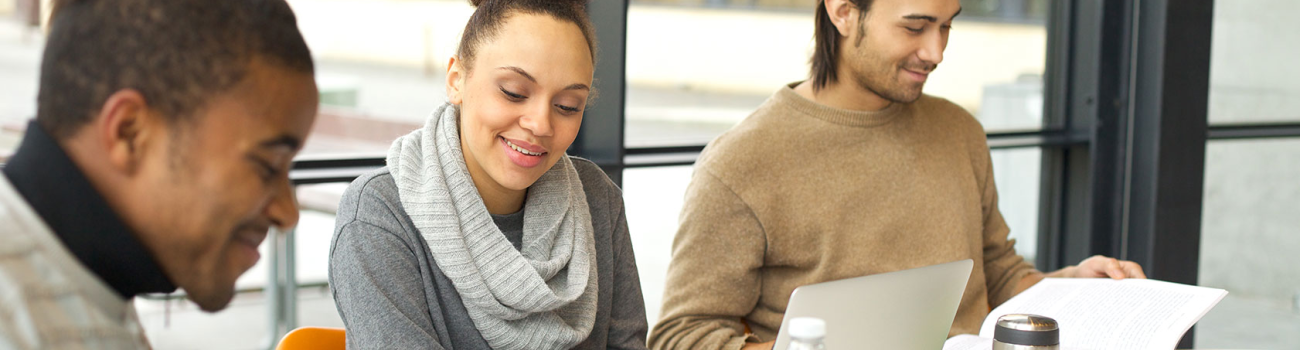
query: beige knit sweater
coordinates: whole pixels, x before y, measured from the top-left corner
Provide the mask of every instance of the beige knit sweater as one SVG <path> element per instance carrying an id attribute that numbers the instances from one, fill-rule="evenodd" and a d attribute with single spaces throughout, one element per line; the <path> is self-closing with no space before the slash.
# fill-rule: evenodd
<path id="1" fill-rule="evenodd" d="M 697 163 L 687 195 L 667 277 L 662 316 L 649 337 L 651 349 L 738 349 L 746 341 L 773 341 L 792 291 L 801 285 L 900 270 L 970 258 L 976 262 L 950 334 L 975 333 L 990 309 L 1013 296 L 1016 283 L 1034 268 L 1014 251 L 1008 228 L 997 208 L 997 195 L 984 130 L 968 112 L 946 100 L 925 95 L 911 104 L 896 104 L 877 112 L 859 112 L 833 108 L 802 98 L 788 86 L 778 91 L 747 119 L 709 144 Z M 746 337 L 746 324 L 754 334 Z"/>

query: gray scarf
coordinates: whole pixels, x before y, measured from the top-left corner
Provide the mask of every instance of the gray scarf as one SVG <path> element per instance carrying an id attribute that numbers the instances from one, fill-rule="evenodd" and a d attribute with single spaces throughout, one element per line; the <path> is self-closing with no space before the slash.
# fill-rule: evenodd
<path id="1" fill-rule="evenodd" d="M 453 283 L 475 326 L 493 349 L 568 349 L 586 339 L 592 330 L 597 308 L 597 276 L 591 219 L 582 185 L 575 168 L 566 155 L 528 189 L 524 210 L 523 248 L 516 250 L 494 223 L 467 170 L 458 133 L 459 108 L 446 103 L 428 119 L 424 127 L 396 140 L 388 152 L 387 165 L 397 185 L 402 205 L 429 246 L 436 264 Z"/>

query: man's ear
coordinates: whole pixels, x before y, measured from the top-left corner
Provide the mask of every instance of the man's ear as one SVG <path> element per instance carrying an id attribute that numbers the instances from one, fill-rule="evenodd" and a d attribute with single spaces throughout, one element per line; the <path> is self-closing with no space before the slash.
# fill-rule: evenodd
<path id="1" fill-rule="evenodd" d="M 841 37 L 848 37 L 855 32 L 858 27 L 857 22 L 859 18 L 860 11 L 850 0 L 825 0 L 827 14 L 836 28 Z"/>
<path id="2" fill-rule="evenodd" d="M 149 139 L 154 136 L 156 128 L 162 122 L 149 106 L 143 95 L 134 89 L 122 89 L 109 96 L 92 123 L 94 133 L 99 141 L 95 143 L 104 148 L 110 165 L 115 169 L 128 174 L 136 173 L 141 166 Z"/>
<path id="3" fill-rule="evenodd" d="M 462 104 L 464 91 L 465 77 L 467 73 L 462 65 L 462 61 L 456 56 L 451 56 L 447 65 L 446 86 L 447 96 L 449 103 L 458 106 Z"/>

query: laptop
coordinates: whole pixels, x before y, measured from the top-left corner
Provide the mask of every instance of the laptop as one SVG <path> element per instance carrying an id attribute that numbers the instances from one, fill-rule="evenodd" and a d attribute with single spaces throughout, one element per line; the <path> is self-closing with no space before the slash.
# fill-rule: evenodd
<path id="1" fill-rule="evenodd" d="M 972 270 L 973 260 L 967 259 L 937 265 L 808 285 L 797 288 L 793 293 L 779 331 L 774 350 L 786 350 L 790 342 L 788 331 L 789 323 L 794 317 L 821 317 L 826 323 L 825 345 L 829 349 L 914 349 L 935 350 L 943 347 Z"/>

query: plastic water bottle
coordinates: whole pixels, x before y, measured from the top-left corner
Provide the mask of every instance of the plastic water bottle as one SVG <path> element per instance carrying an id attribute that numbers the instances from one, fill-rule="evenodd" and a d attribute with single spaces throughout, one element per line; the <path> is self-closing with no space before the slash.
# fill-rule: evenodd
<path id="1" fill-rule="evenodd" d="M 791 320 L 789 326 L 789 330 L 791 339 L 788 350 L 825 350 L 824 340 L 826 333 L 826 324 L 822 319 L 810 317 L 798 317 Z"/>

